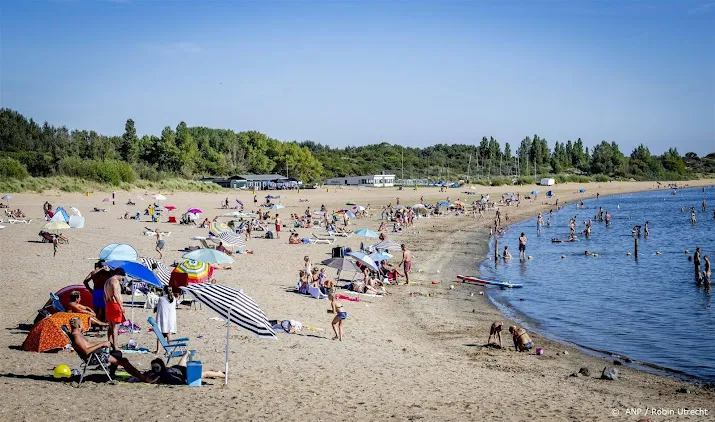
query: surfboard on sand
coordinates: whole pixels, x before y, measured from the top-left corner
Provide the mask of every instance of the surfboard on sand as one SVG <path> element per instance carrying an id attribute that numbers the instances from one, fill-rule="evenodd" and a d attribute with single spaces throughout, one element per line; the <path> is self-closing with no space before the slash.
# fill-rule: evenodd
<path id="1" fill-rule="evenodd" d="M 457 275 L 457 278 L 463 281 L 463 282 L 476 284 L 483 285 L 492 285 L 505 288 L 521 288 L 524 286 L 521 284 L 515 284 L 508 282 L 497 281 L 484 279 L 473 276 Z"/>

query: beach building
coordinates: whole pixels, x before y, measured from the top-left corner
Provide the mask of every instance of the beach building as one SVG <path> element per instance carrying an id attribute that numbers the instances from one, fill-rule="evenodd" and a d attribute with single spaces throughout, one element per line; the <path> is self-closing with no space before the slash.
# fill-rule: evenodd
<path id="1" fill-rule="evenodd" d="M 275 189 L 298 189 L 303 183 L 295 178 L 286 177 L 278 174 L 265 174 L 261 175 L 245 174 L 221 178 L 202 178 L 201 181 L 206 182 L 210 181 L 219 185 L 225 188 L 238 189 L 260 190 Z"/>
<path id="2" fill-rule="evenodd" d="M 358 186 L 381 187 L 391 187 L 395 185 L 395 175 L 381 174 L 376 175 L 350 176 L 333 178 L 327 179 L 327 184 L 333 186 L 339 185 L 344 186 Z"/>

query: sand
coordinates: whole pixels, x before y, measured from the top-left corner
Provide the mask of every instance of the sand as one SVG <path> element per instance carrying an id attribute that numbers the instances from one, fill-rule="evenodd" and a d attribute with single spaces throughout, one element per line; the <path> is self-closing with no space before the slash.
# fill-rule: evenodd
<path id="1" fill-rule="evenodd" d="M 190 236 L 205 235 L 205 230 L 164 223 L 156 225 L 117 218 L 136 207 L 120 206 L 131 196 L 140 208 L 149 204 L 135 199 L 137 193 L 118 192 L 116 207 L 100 201 L 108 194 L 96 192 L 88 196 L 55 192 L 43 194 L 16 194 L 10 203 L 13 208 L 21 207 L 34 223 L 9 225 L 1 231 L 0 286 L 4 292 L 0 314 L 4 329 L 0 334 L 0 420 L 198 420 L 545 420 L 639 420 L 647 409 L 652 420 L 686 420 L 677 409 L 708 409 L 708 415 L 697 420 L 712 420 L 714 391 L 689 382 L 620 365 L 618 381 L 597 379 L 609 360 L 584 354 L 577 349 L 533 335 L 536 346 L 545 348 L 544 356 L 485 347 L 490 323 L 504 318 L 481 293 L 486 288 L 455 284 L 457 273 L 477 273 L 478 262 L 488 255 L 487 245 L 493 212 L 482 220 L 465 217 L 443 217 L 418 220 L 409 232 L 391 238 L 407 244 L 414 254 L 413 285 L 390 287 L 390 296 L 343 303 L 348 314 L 344 342 L 332 341 L 328 300 L 318 300 L 291 292 L 304 255 L 317 262 L 329 257 L 331 245 L 288 245 L 286 232 L 280 240 L 251 239 L 247 247 L 256 253 L 237 257 L 233 270 L 217 271 L 216 278 L 221 283 L 241 288 L 258 302 L 270 319 L 295 319 L 316 330 L 305 330 L 299 335 L 279 334 L 277 341 L 259 339 L 237 328 L 231 331 L 229 386 L 224 388 L 222 380 L 211 380 L 200 388 L 105 383 L 96 373 L 79 389 L 51 377 L 54 366 L 63 363 L 78 369 L 79 357 L 69 352 L 35 354 L 19 350 L 27 332 L 19 325 L 31 322 L 51 291 L 80 282 L 89 271 L 101 247 L 110 243 L 130 243 L 144 256 L 156 257 L 153 238 L 142 235 L 144 225 L 169 231 L 164 262 L 180 261 L 180 248 L 194 244 Z M 373 206 L 373 218 L 357 220 L 352 228 L 378 228 L 379 208 L 399 196 L 403 204 L 416 204 L 422 194 L 427 202 L 449 198 L 471 201 L 464 188 L 441 193 L 435 187 L 415 190 L 334 188 L 277 193 L 286 207 L 279 212 L 285 221 L 290 214 L 321 207 L 339 208 L 349 201 Z M 190 349 L 196 349 L 205 369 L 223 370 L 226 329 L 209 310 L 184 307 L 177 312 L 179 335 L 190 337 Z M 87 218 L 85 229 L 66 231 L 71 240 L 52 258 L 52 245 L 37 243 L 44 200 L 56 205 L 78 207 Z M 655 183 L 566 184 L 552 187 L 561 204 L 582 197 L 655 189 Z M 252 192 L 209 194 L 162 192 L 181 211 L 193 206 L 203 209 L 209 218 L 222 213 L 218 206 L 225 197 L 241 199 L 253 211 Z M 523 202 L 521 206 L 504 208 L 513 222 L 553 207 L 553 201 L 540 196 L 537 200 Z M 119 336 L 124 345 L 130 338 L 153 350 L 155 339 L 145 322 L 151 311 L 136 308 L 135 317 L 144 332 Z M 154 354 L 127 355 L 142 370 L 146 370 Z M 363 238 L 338 239 L 337 244 L 356 249 Z M 473 192 L 490 193 L 493 198 L 512 188 L 479 188 Z M 590 368 L 591 377 L 569 377 L 583 366 Z M 673 409 L 671 416 L 650 415 L 652 409 Z M 88 212 L 94 206 L 111 209 L 105 213 Z M 323 229 L 298 229 L 302 236 Z M 693 182 L 689 185 L 713 185 L 713 180 Z M 629 408 L 641 409 L 640 415 L 625 414 Z M 517 192 L 527 193 L 533 187 L 518 187 Z M 409 295 L 417 290 L 432 296 Z M 588 189 L 585 195 L 577 194 L 580 187 Z M 507 331 L 504 344 L 511 344 Z"/>

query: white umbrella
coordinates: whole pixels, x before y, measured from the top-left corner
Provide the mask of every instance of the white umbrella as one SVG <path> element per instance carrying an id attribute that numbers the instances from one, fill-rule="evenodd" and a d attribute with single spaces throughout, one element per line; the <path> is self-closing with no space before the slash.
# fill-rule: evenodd
<path id="1" fill-rule="evenodd" d="M 230 328 L 232 323 L 262 338 L 276 339 L 276 335 L 266 317 L 264 313 L 253 299 L 248 296 L 241 290 L 219 284 L 199 283 L 182 287 L 183 290 L 192 294 L 196 300 L 211 309 L 227 321 L 225 356 L 225 386 L 228 382 L 228 371 Z"/>
<path id="2" fill-rule="evenodd" d="M 70 207 L 70 208 L 73 212 L 75 215 L 80 217 L 82 216 L 80 211 L 75 207 L 71 206 L 73 207 Z"/>
<path id="3" fill-rule="evenodd" d="M 153 198 L 157 200 L 158 201 L 166 200 L 166 198 L 165 196 L 160 194 L 155 194 L 157 195 L 153 195 Z"/>

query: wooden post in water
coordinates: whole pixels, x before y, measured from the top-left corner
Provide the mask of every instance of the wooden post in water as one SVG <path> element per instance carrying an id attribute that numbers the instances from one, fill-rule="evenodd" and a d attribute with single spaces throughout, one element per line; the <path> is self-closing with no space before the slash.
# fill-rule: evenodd
<path id="1" fill-rule="evenodd" d="M 638 236 L 634 237 L 634 254 L 636 261 L 638 257 Z"/>
<path id="2" fill-rule="evenodd" d="M 495 243 L 494 256 L 495 262 L 498 262 L 499 256 L 499 239 L 495 237 Z"/>

